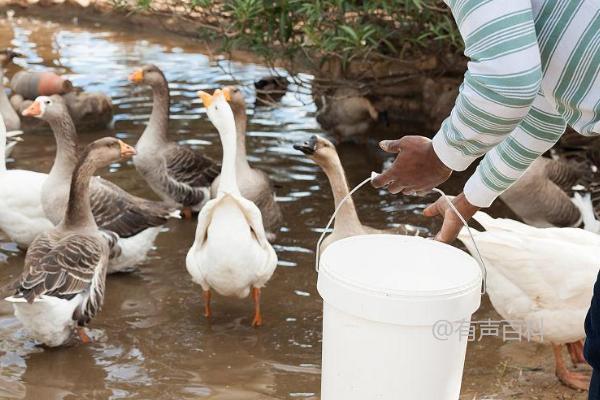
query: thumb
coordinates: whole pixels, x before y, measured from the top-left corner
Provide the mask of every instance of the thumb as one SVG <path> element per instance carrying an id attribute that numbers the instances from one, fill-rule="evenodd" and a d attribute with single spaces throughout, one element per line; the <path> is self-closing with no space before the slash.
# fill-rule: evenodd
<path id="1" fill-rule="evenodd" d="M 401 150 L 401 139 L 397 139 L 399 140 L 384 140 L 379 143 L 379 145 L 381 149 L 389 153 L 399 153 Z"/>

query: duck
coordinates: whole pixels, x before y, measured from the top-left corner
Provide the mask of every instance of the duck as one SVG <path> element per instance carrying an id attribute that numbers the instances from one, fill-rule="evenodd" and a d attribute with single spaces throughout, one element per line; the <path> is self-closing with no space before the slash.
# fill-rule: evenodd
<path id="1" fill-rule="evenodd" d="M 321 100 L 321 108 L 317 114 L 316 120 L 324 130 L 336 137 L 338 141 L 362 140 L 361 137 L 368 133 L 373 126 L 379 119 L 379 113 L 371 101 L 366 97 L 361 94 L 359 90 L 352 88 L 339 88 L 330 97 L 323 96 Z"/>
<path id="2" fill-rule="evenodd" d="M 273 275 L 277 265 L 278 258 L 266 235 L 260 210 L 253 202 L 243 197 L 238 186 L 236 174 L 236 126 L 233 113 L 221 89 L 216 89 L 213 95 L 203 92 L 199 93 L 209 118 L 218 131 L 223 149 L 222 170 L 217 197 L 208 201 L 199 213 L 194 242 L 188 252 L 186 259 L 186 268 L 193 281 L 202 287 L 205 306 L 203 315 L 209 319 L 212 314 L 210 303 L 212 290 L 224 296 L 247 297 L 251 291 L 254 304 L 254 316 L 251 326 L 258 327 L 264 324 L 260 307 L 261 290 Z M 232 252 L 232 244 L 236 248 Z"/>
<path id="3" fill-rule="evenodd" d="M 274 186 L 268 175 L 264 171 L 251 167 L 247 160 L 246 141 L 247 118 L 245 101 L 242 92 L 236 87 L 232 86 L 228 86 L 223 89 L 224 96 L 229 103 L 234 115 L 236 127 L 236 144 L 237 144 L 235 161 L 237 182 L 242 196 L 247 199 L 255 203 L 261 211 L 264 225 L 270 242 L 275 240 L 278 232 L 283 223 L 283 215 L 280 207 L 276 200 Z M 213 182 L 211 186 L 211 198 L 217 198 L 220 181 L 220 174 Z"/>
<path id="4" fill-rule="evenodd" d="M 179 217 L 177 210 L 165 202 L 151 201 L 134 196 L 112 183 L 100 177 L 93 177 L 90 184 L 91 208 L 96 223 L 103 231 L 115 233 L 118 237 L 119 255 L 111 258 L 108 273 L 131 271 L 136 265 L 144 261 L 163 225 L 170 219 Z M 57 149 L 55 160 L 47 179 L 43 185 L 41 195 L 42 206 L 47 217 L 54 225 L 58 225 L 62 219 L 68 203 L 68 197 L 72 174 L 77 164 L 78 144 L 77 132 L 66 106 L 60 96 L 40 96 L 22 113 L 26 116 L 38 118 L 47 122 L 50 126 L 56 139 Z"/>
<path id="5" fill-rule="evenodd" d="M 0 67 L 0 112 L 3 118 L 5 127 L 7 131 L 19 131 L 21 128 L 21 121 L 19 116 L 13 108 L 9 99 L 6 93 L 6 89 L 3 82 L 4 80 L 4 71 L 2 67 Z"/>
<path id="6" fill-rule="evenodd" d="M 127 158 L 135 154 L 135 149 L 115 138 L 103 138 L 91 143 L 81 155 L 73 172 L 70 187 L 68 205 L 60 224 L 37 237 L 28 249 L 25 259 L 24 270 L 16 285 L 14 294 L 4 299 L 13 304 L 15 315 L 33 339 L 48 347 L 56 347 L 64 345 L 77 336 L 85 343 L 91 342 L 84 328 L 100 311 L 104 300 L 106 275 L 108 266 L 110 250 L 108 241 L 95 222 L 90 203 L 90 187 L 94 172 L 123 158 Z"/>
<path id="7" fill-rule="evenodd" d="M 268 75 L 261 78 L 254 82 L 254 86 L 256 91 L 256 103 L 269 104 L 279 101 L 286 94 L 289 83 L 287 78 L 283 76 Z"/>
<path id="8" fill-rule="evenodd" d="M 129 80 L 135 84 L 142 84 L 151 86 L 153 97 L 153 104 L 149 122 L 136 145 L 137 154 L 134 158 L 134 164 L 136 168 L 156 194 L 164 200 L 182 208 L 185 218 L 191 218 L 192 212 L 198 212 L 210 198 L 210 185 L 220 172 L 219 166 L 212 160 L 189 148 L 168 140 L 168 131 L 170 99 L 168 84 L 163 72 L 156 65 L 147 65 L 135 71 L 129 76 Z"/>
<path id="9" fill-rule="evenodd" d="M 592 298 L 593 286 L 600 268 L 600 235 L 578 228 L 537 228 L 511 219 L 493 218 L 481 211 L 473 217 L 486 231 L 471 230 L 487 269 L 487 292 L 493 306 L 505 321 L 516 321 L 535 327 L 542 327 L 543 341 L 551 343 L 555 359 L 555 373 L 560 381 L 571 388 L 587 390 L 590 379 L 579 373 L 567 369 L 561 354 L 562 346 L 566 345 L 575 364 L 586 362 L 583 357 L 584 320 Z M 475 257 L 476 252 L 466 229 L 462 229 L 458 238 Z M 542 340 L 537 335 L 531 340 Z"/>
<path id="10" fill-rule="evenodd" d="M 0 188 L 0 228 L 19 248 L 27 248 L 37 236 L 53 227 L 53 225 L 45 214 L 41 202 L 41 193 L 43 184 L 48 174 L 30 171 L 13 169 L 9 171 L 6 167 L 6 128 L 0 113 Z"/>
<path id="11" fill-rule="evenodd" d="M 302 143 L 295 144 L 293 147 L 297 150 L 302 152 L 315 162 L 325 173 L 328 179 L 334 198 L 334 210 L 338 208 L 341 202 L 349 193 L 349 189 L 344 169 L 334 144 L 325 138 L 318 135 L 313 135 L 309 140 Z M 335 219 L 333 231 L 324 239 L 321 245 L 321 250 L 324 250 L 333 242 L 349 237 L 360 235 L 390 233 L 408 235 L 418 235 L 419 231 L 416 227 L 407 224 L 403 224 L 396 228 L 391 230 L 381 230 L 362 224 L 359 218 L 353 199 L 350 196 L 340 208 Z"/>

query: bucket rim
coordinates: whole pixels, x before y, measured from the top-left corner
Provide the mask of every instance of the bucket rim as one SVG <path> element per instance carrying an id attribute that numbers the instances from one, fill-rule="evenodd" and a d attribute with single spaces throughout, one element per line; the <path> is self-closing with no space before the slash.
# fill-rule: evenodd
<path id="1" fill-rule="evenodd" d="M 480 290 L 483 275 L 479 267 L 477 269 L 478 273 L 472 280 L 462 285 L 444 289 L 412 290 L 383 288 L 371 285 L 367 285 L 363 282 L 359 282 L 341 274 L 333 272 L 328 268 L 325 257 L 330 249 L 338 243 L 355 240 L 365 237 L 371 238 L 380 237 L 396 237 L 400 236 L 408 241 L 415 240 L 432 240 L 418 236 L 408 236 L 382 233 L 380 234 L 369 234 L 357 235 L 341 239 L 333 243 L 327 247 L 321 256 L 319 275 L 324 274 L 329 278 L 349 288 L 374 296 L 387 297 L 392 297 L 400 299 L 415 298 L 426 299 L 424 298 L 457 297 L 469 293 L 475 289 Z M 454 252 L 459 252 L 472 258 L 476 265 L 476 260 L 471 257 L 465 252 L 451 245 L 441 242 L 436 242 Z"/>

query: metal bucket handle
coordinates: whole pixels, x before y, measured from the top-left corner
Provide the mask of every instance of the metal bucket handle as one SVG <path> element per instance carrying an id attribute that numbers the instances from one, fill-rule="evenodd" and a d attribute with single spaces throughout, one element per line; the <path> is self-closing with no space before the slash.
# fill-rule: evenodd
<path id="1" fill-rule="evenodd" d="M 338 212 L 344 203 L 357 191 L 362 187 L 371 181 L 379 174 L 373 171 L 369 177 L 356 186 L 344 197 L 336 208 L 319 238 L 316 248 L 315 270 L 319 273 L 320 255 L 320 251 L 322 243 L 331 226 L 335 219 Z M 468 223 L 458 211 L 448 196 L 441 190 L 437 188 L 433 188 L 432 190 L 438 193 L 443 197 L 450 207 L 458 217 L 466 228 L 476 251 L 480 268 L 482 273 L 482 286 L 481 293 L 482 295 L 486 293 L 487 283 L 487 270 L 484 262 Z"/>

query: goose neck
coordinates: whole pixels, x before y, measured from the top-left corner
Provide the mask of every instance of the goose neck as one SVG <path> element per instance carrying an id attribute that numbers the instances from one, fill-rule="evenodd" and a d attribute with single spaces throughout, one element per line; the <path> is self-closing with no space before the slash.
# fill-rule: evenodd
<path id="1" fill-rule="evenodd" d="M 349 190 L 345 174 L 341 162 L 337 156 L 328 160 L 322 167 L 329 181 L 333 194 L 335 208 L 337 208 L 345 197 L 349 194 Z M 347 230 L 353 230 L 362 226 L 355 207 L 353 199 L 349 197 L 341 207 L 335 219 L 334 230 L 342 231 Z"/>
<path id="2" fill-rule="evenodd" d="M 233 125 L 219 130 L 220 137 L 223 149 L 223 155 L 221 171 L 221 176 L 218 191 L 220 193 L 225 192 L 235 194 L 240 194 L 237 183 L 236 162 L 237 144 L 235 128 Z"/>
<path id="3" fill-rule="evenodd" d="M 249 164 L 247 160 L 246 138 L 247 126 L 247 117 L 244 109 L 240 111 L 236 110 L 234 112 L 235 117 L 236 133 L 236 166 L 238 171 L 250 168 Z"/>
<path id="4" fill-rule="evenodd" d="M 69 228 L 79 228 L 92 227 L 96 226 L 92 212 L 90 202 L 90 183 L 96 168 L 92 159 L 87 157 L 75 167 L 71 181 L 69 198 L 65 216 L 63 222 L 64 227 Z"/>
<path id="5" fill-rule="evenodd" d="M 66 111 L 60 118 L 52 119 L 48 121 L 55 138 L 57 146 L 55 160 L 49 175 L 53 178 L 59 178 L 70 179 L 77 162 L 77 156 L 78 140 L 76 130 L 73 121 Z"/>
<path id="6" fill-rule="evenodd" d="M 149 122 L 142 136 L 142 140 L 145 137 L 157 143 L 162 144 L 167 142 L 168 123 L 169 119 L 170 96 L 167 81 L 152 85 L 153 103 Z"/>

